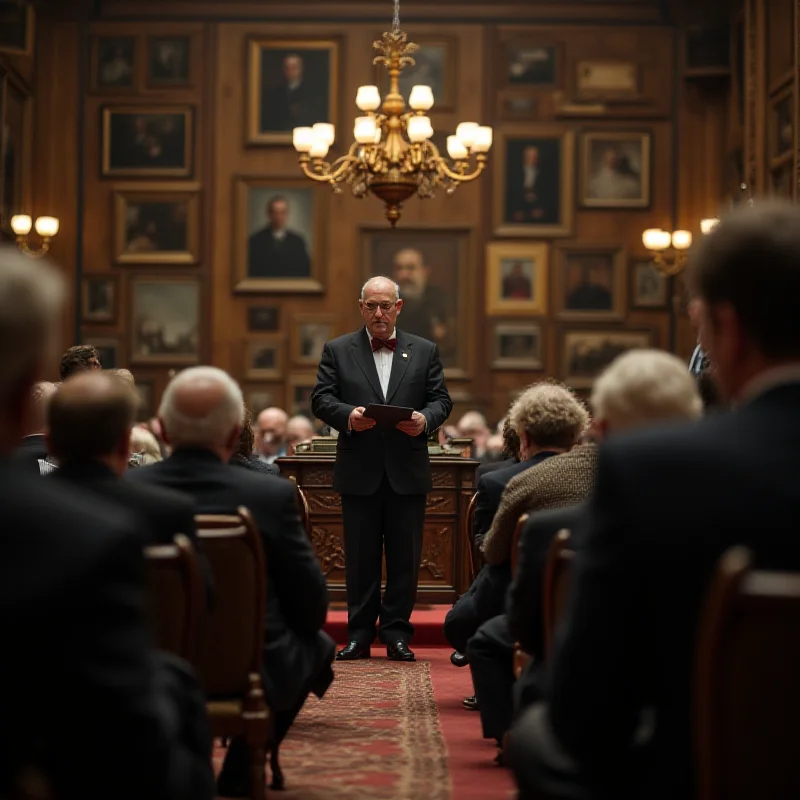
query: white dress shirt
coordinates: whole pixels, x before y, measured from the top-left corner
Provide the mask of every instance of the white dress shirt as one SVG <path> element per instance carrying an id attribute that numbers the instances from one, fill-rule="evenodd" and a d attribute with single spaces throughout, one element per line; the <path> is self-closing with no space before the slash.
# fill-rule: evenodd
<path id="1" fill-rule="evenodd" d="M 383 347 L 378 350 L 373 352 L 373 356 L 379 380 L 385 401 L 386 400 L 392 365 L 394 355 L 394 351 Z M 394 330 L 385 338 L 388 340 L 397 338 Z M 367 334 L 371 345 L 373 337 L 367 329 Z"/>

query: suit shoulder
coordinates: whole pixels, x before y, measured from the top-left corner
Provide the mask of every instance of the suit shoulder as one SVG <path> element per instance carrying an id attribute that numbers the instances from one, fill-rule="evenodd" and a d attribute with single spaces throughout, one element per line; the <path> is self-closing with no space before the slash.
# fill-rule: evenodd
<path id="1" fill-rule="evenodd" d="M 295 485 L 287 479 L 280 476 L 241 468 L 231 464 L 220 464 L 220 468 L 224 471 L 227 480 L 234 482 L 241 491 L 260 499 L 276 502 L 285 502 L 288 498 L 293 497 L 296 491 Z"/>
<path id="2" fill-rule="evenodd" d="M 434 342 L 419 336 L 409 333 L 401 327 L 399 328 L 409 345 L 410 345 L 420 350 L 424 350 L 428 351 L 432 350 L 437 346 Z"/>
<path id="3" fill-rule="evenodd" d="M 164 505 L 170 505 L 177 509 L 192 514 L 196 513 L 196 501 L 189 495 L 174 489 L 149 483 L 125 481 L 125 485 L 131 493 L 139 496 L 144 501 L 158 502 Z"/>
<path id="4" fill-rule="evenodd" d="M 363 328 L 359 330 L 342 335 L 330 340 L 326 344 L 326 346 L 332 349 L 339 349 L 352 344 L 362 332 Z"/>

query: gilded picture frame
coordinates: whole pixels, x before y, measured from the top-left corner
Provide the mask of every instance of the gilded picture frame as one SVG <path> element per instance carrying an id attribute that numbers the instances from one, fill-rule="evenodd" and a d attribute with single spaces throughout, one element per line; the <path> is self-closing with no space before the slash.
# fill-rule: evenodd
<path id="1" fill-rule="evenodd" d="M 559 373 L 561 380 L 573 389 L 580 390 L 590 389 L 598 376 L 616 357 L 629 350 L 657 346 L 656 335 L 654 329 L 636 329 L 596 327 L 592 328 L 569 328 L 562 330 L 559 351 Z"/>
<path id="2" fill-rule="evenodd" d="M 488 316 L 519 314 L 544 315 L 548 310 L 549 275 L 550 269 L 550 246 L 543 242 L 492 242 L 487 245 L 486 256 L 486 312 Z"/>
<path id="3" fill-rule="evenodd" d="M 292 325 L 290 341 L 290 351 L 292 363 L 302 366 L 316 367 L 319 363 L 323 348 L 326 342 L 334 337 L 335 325 L 335 316 L 331 314 L 310 314 L 294 314 L 292 318 Z"/>
<path id="4" fill-rule="evenodd" d="M 579 140 L 580 162 L 580 182 L 579 199 L 581 207 L 603 209 L 644 209 L 650 207 L 652 186 L 652 134 L 648 131 L 598 129 L 581 132 Z"/>
<path id="5" fill-rule="evenodd" d="M 493 369 L 535 371 L 541 371 L 544 367 L 544 327 L 539 321 L 521 320 L 503 320 L 494 322 L 493 333 L 493 352 L 491 365 Z"/>
<path id="6" fill-rule="evenodd" d="M 285 361 L 284 355 L 285 347 L 285 338 L 282 334 L 262 335 L 256 336 L 249 336 L 245 341 L 245 355 L 244 376 L 246 380 L 258 381 L 279 380 L 284 377 Z"/>

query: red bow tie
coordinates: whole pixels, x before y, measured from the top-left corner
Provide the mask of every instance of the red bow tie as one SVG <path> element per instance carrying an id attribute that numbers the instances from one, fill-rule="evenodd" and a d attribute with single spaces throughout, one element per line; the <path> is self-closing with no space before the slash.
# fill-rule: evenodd
<path id="1" fill-rule="evenodd" d="M 371 343 L 373 352 L 377 352 L 382 348 L 386 348 L 391 351 L 395 351 L 397 344 L 396 338 L 388 339 L 384 339 L 372 338 Z"/>

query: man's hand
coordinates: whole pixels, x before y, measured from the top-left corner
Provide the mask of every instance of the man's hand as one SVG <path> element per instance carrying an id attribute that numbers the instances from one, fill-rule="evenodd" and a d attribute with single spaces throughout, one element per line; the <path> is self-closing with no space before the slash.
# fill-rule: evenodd
<path id="1" fill-rule="evenodd" d="M 356 407 L 351 412 L 349 418 L 349 429 L 359 432 L 370 429 L 376 425 L 376 420 L 364 416 L 365 407 Z"/>
<path id="2" fill-rule="evenodd" d="M 426 423 L 425 417 L 419 411 L 414 411 L 410 420 L 406 420 L 399 422 L 396 426 L 397 429 L 411 436 L 418 436 L 424 431 Z"/>

